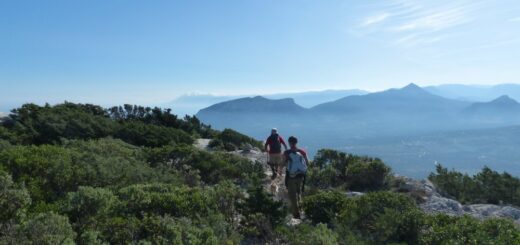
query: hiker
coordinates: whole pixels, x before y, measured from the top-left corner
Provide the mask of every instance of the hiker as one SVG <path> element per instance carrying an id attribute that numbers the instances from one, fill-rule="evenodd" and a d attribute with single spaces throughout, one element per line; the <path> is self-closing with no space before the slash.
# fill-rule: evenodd
<path id="1" fill-rule="evenodd" d="M 307 155 L 305 151 L 297 147 L 298 139 L 292 135 L 288 140 L 289 141 L 290 149 L 284 152 L 285 160 L 287 164 L 287 168 L 285 180 L 286 187 L 287 187 L 292 214 L 295 219 L 301 219 L 301 197 L 303 193 L 307 168 L 309 165 L 309 161 Z"/>
<path id="2" fill-rule="evenodd" d="M 267 139 L 264 146 L 265 151 L 268 152 L 268 164 L 271 168 L 273 174 L 271 179 L 275 180 L 279 176 L 283 176 L 284 164 L 285 164 L 284 159 L 282 152 L 282 144 L 287 151 L 287 146 L 283 138 L 278 134 L 278 130 L 274 127 L 271 131 L 271 135 Z"/>

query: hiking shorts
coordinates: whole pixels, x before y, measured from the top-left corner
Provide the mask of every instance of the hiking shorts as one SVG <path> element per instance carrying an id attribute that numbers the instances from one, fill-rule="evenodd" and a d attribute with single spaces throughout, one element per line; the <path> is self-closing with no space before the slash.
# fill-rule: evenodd
<path id="1" fill-rule="evenodd" d="M 269 155 L 269 159 L 268 161 L 271 166 L 280 168 L 284 166 L 285 165 L 284 162 L 285 159 L 283 154 L 279 153 L 270 153 Z"/>
<path id="2" fill-rule="evenodd" d="M 274 177 L 278 176 L 282 176 L 284 173 L 285 162 L 285 158 L 283 154 L 278 154 L 270 153 L 269 156 L 269 160 L 268 162 L 271 167 L 271 168 L 273 171 L 273 175 Z"/>

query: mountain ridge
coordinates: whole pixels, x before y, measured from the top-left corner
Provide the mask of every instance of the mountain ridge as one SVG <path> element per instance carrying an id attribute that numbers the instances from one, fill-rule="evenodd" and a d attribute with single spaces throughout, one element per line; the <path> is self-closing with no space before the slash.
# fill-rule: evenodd
<path id="1" fill-rule="evenodd" d="M 507 95 L 503 95 L 493 100 L 488 102 L 477 102 L 472 104 L 462 111 L 464 115 L 474 117 L 479 116 L 483 117 L 484 116 L 495 119 L 499 118 L 503 119 L 512 118 L 516 118 L 520 117 L 520 103 L 513 99 Z"/>
<path id="2" fill-rule="evenodd" d="M 280 99 L 268 99 L 262 96 L 251 97 L 241 98 L 219 103 L 203 109 L 198 112 L 197 114 L 209 113 L 213 112 L 224 113 L 234 113 L 238 112 L 253 113 L 300 113 L 306 111 L 307 109 L 295 103 L 294 99 L 290 98 Z"/>
<path id="3" fill-rule="evenodd" d="M 507 95 L 516 100 L 520 100 L 520 84 L 510 83 L 502 83 L 504 84 L 490 85 L 476 85 L 454 84 L 444 84 L 432 86 L 427 86 L 423 88 L 433 94 L 434 94 L 448 98 L 468 101 L 475 102 L 486 102 L 494 99 L 502 95 Z"/>
<path id="4" fill-rule="evenodd" d="M 366 95 L 350 96 L 331 102 L 321 104 L 311 108 L 315 112 L 365 112 L 382 111 L 389 112 L 403 110 L 417 110 L 421 109 L 430 110 L 445 110 L 454 107 L 454 109 L 462 109 L 462 107 L 467 105 L 466 102 L 448 99 L 430 93 L 413 83 L 399 89 L 391 89 L 379 92 L 371 93 Z"/>

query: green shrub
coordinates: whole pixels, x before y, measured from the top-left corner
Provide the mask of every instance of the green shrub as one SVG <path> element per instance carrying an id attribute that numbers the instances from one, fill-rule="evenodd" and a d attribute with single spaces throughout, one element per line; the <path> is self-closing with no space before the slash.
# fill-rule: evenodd
<path id="1" fill-rule="evenodd" d="M 320 189 L 326 189 L 330 187 L 339 187 L 343 184 L 346 189 L 346 181 L 340 178 L 341 172 L 337 169 L 330 165 L 328 165 L 321 168 L 311 167 L 307 173 L 306 182 L 309 186 L 314 187 Z"/>
<path id="2" fill-rule="evenodd" d="M 391 169 L 380 160 L 376 158 L 362 157 L 329 149 L 323 149 L 318 152 L 313 161 L 313 165 L 309 171 L 308 180 L 309 185 L 318 188 L 324 189 L 332 187 L 344 187 L 350 190 L 357 191 L 375 191 L 388 189 L 388 183 L 391 176 Z"/>
<path id="3" fill-rule="evenodd" d="M 69 191 L 75 190 L 75 184 L 77 180 L 75 177 L 75 169 L 72 163 L 73 154 L 69 151 L 59 146 L 41 145 L 43 146 L 20 146 L 12 147 L 0 152 L 0 167 L 8 171 L 12 176 L 14 181 L 18 183 L 25 183 L 26 187 L 30 194 L 35 204 L 41 201 L 54 201 Z"/>
<path id="4" fill-rule="evenodd" d="M 158 149 L 148 150 L 146 154 L 151 165 L 156 166 L 166 166 L 175 168 L 180 171 L 194 169 L 198 171 L 202 180 L 206 183 L 211 184 L 215 184 L 224 180 L 228 180 L 245 181 L 252 176 L 263 177 L 264 173 L 262 166 L 258 163 L 252 163 L 247 159 L 233 154 L 220 152 L 209 152 L 198 149 L 190 145 L 178 145 L 180 146 L 165 147 Z M 186 169 L 184 166 L 190 166 Z"/>
<path id="5" fill-rule="evenodd" d="M 338 239 L 339 235 L 335 232 L 327 227 L 327 225 L 323 224 L 318 224 L 317 226 L 313 226 L 303 223 L 297 226 L 285 229 L 282 235 L 289 244 L 315 245 L 331 245 L 340 244 Z"/>
<path id="6" fill-rule="evenodd" d="M 520 244 L 520 232 L 516 226 L 512 221 L 500 219 L 490 219 L 482 222 L 474 218 L 468 216 L 456 217 L 441 214 L 441 215 L 428 216 L 426 219 L 426 227 L 421 234 L 420 239 L 420 244 Z"/>
<path id="7" fill-rule="evenodd" d="M 245 196 L 241 188 L 228 181 L 224 181 L 212 187 L 212 193 L 216 202 L 218 212 L 224 215 L 225 220 L 231 224 L 235 225 L 237 215 L 239 214 L 239 204 L 243 202 L 245 198 Z"/>
<path id="8" fill-rule="evenodd" d="M 377 244 L 385 242 L 397 242 L 416 243 L 418 235 L 422 227 L 422 213 L 416 207 L 414 202 L 409 198 L 401 194 L 386 192 L 373 192 L 351 199 L 347 204 L 341 213 L 337 221 L 341 231 L 354 231 L 369 241 Z"/>
<path id="9" fill-rule="evenodd" d="M 480 203 L 499 204 L 503 203 L 516 205 L 520 205 L 520 179 L 507 173 L 498 173 L 485 166 L 480 172 L 473 176 L 454 171 L 450 171 L 438 164 L 435 173 L 430 174 L 429 178 L 440 191 L 444 195 L 452 197 L 463 203 Z"/>
<path id="10" fill-rule="evenodd" d="M 121 139 L 131 144 L 155 147 L 175 143 L 193 143 L 192 135 L 200 135 L 204 137 L 214 137 L 217 133 L 208 126 L 203 124 L 195 117 L 186 116 L 183 120 L 179 119 L 168 110 L 163 110 L 159 108 L 149 108 L 127 105 L 106 110 L 98 106 L 87 104 L 77 104 L 65 102 L 65 103 L 53 106 L 48 105 L 40 106 L 33 104 L 26 104 L 17 109 L 13 110 L 12 120 L 5 124 L 10 131 L 6 131 L 2 126 L 0 130 L 0 139 L 19 142 L 26 144 L 53 144 L 62 142 L 62 139 L 80 139 L 84 140 L 104 138 L 110 136 Z"/>
<path id="11" fill-rule="evenodd" d="M 349 189 L 355 191 L 372 191 L 386 189 L 387 185 L 388 178 L 390 174 L 390 168 L 383 163 L 379 159 L 375 159 L 368 162 L 356 161 L 348 166 L 348 171 L 346 178 L 347 178 L 347 184 Z"/>
<path id="12" fill-rule="evenodd" d="M 194 141 L 192 137 L 187 133 L 183 131 L 178 129 L 161 126 L 152 125 L 139 122 L 125 122 L 120 125 L 119 129 L 115 132 L 114 137 L 122 139 L 124 141 L 134 145 L 143 146 L 154 147 L 158 147 L 171 144 L 192 144 Z"/>
<path id="13" fill-rule="evenodd" d="M 349 164 L 350 160 L 352 156 L 346 153 L 330 149 L 322 149 L 317 152 L 314 158 L 313 165 L 318 166 L 316 167 L 323 168 L 329 166 L 333 167 L 334 169 L 343 170 L 341 174 L 346 175 L 346 169 Z"/>
<path id="14" fill-rule="evenodd" d="M 73 223 L 75 223 L 83 230 L 85 226 L 91 224 L 95 226 L 95 223 L 107 218 L 112 212 L 118 201 L 115 195 L 109 190 L 101 188 L 85 187 L 79 187 L 78 191 L 70 193 L 67 196 L 63 209 Z"/>
<path id="15" fill-rule="evenodd" d="M 133 244 L 137 242 L 141 234 L 141 222 L 138 218 L 130 216 L 131 217 L 120 217 L 116 216 L 114 217 L 110 217 L 100 228 L 102 239 L 98 238 L 98 240 L 106 241 L 110 244 Z"/>
<path id="16" fill-rule="evenodd" d="M 231 129 L 224 129 L 220 134 L 216 136 L 216 140 L 217 139 L 224 143 L 223 144 L 225 149 L 229 151 L 239 149 L 237 148 L 242 148 L 244 145 L 249 144 L 254 147 L 256 147 L 262 149 L 263 147 L 261 142 Z"/>
<path id="17" fill-rule="evenodd" d="M 329 191 L 327 192 L 320 192 L 316 194 L 310 196 L 306 196 L 303 202 L 303 206 L 305 213 L 310 220 L 315 224 L 319 223 L 330 224 L 345 207 L 347 205 L 348 199 L 344 193 L 333 191 Z"/>
<path id="18" fill-rule="evenodd" d="M 212 129 L 211 126 L 201 123 L 197 117 L 186 115 L 183 119 L 179 119 L 176 115 L 172 114 L 172 109 L 163 109 L 156 107 L 153 108 L 126 104 L 123 106 L 118 106 L 107 109 L 105 113 L 109 115 L 110 118 L 120 122 L 139 122 L 152 125 L 161 126 L 180 129 L 192 135 L 207 138 L 213 138 L 218 132 Z"/>
<path id="19" fill-rule="evenodd" d="M 93 230 L 83 230 L 81 234 L 79 236 L 77 240 L 79 245 L 80 244 L 97 245 L 108 245 L 108 243 L 103 241 L 101 237 L 103 237 L 102 236 L 101 232 Z"/>
<path id="20" fill-rule="evenodd" d="M 6 222 L 12 219 L 17 219 L 22 218 L 28 205 L 30 204 L 31 200 L 28 192 L 23 186 L 19 186 L 13 183 L 11 176 L 1 170 L 0 171 L 0 223 Z"/>
<path id="21" fill-rule="evenodd" d="M 12 132 L 11 132 L 6 128 L 0 124 L 0 150 L 2 149 L 2 145 L 8 146 L 10 143 L 15 143 L 15 137 Z"/>
<path id="22" fill-rule="evenodd" d="M 226 149 L 224 147 L 224 142 L 220 139 L 216 138 L 218 139 L 213 139 L 209 142 L 208 147 L 214 150 L 222 150 Z"/>
<path id="23" fill-rule="evenodd" d="M 16 227 L 14 232 L 8 235 L 8 237 L 0 238 L 0 243 L 5 242 L 8 244 L 40 244 L 44 245 L 65 244 L 74 244 L 74 240 L 75 234 L 67 218 L 63 216 L 53 213 L 41 213 Z"/>
<path id="24" fill-rule="evenodd" d="M 144 218 L 143 222 L 143 238 L 148 241 L 151 241 L 155 244 L 194 244 L 198 245 L 215 244 L 222 244 L 217 235 L 210 227 L 200 227 L 192 223 L 192 221 L 184 218 L 178 219 L 168 216 L 152 216 Z"/>
<path id="25" fill-rule="evenodd" d="M 170 215 L 176 217 L 189 217 L 193 218 L 199 216 L 203 217 L 208 215 L 217 209 L 216 202 L 208 192 L 200 188 L 190 188 L 185 186 L 181 186 L 169 184 L 141 184 L 125 187 L 118 191 L 118 195 L 124 208 L 124 212 L 137 216 L 144 214 Z"/>
<path id="26" fill-rule="evenodd" d="M 152 168 L 146 161 L 145 155 L 141 148 L 126 143 L 120 140 L 107 138 L 103 139 L 87 141 L 70 141 L 66 142 L 65 147 L 74 153 L 73 163 L 77 171 L 76 181 L 78 186 L 111 187 L 122 187 L 134 184 L 151 182 L 182 183 L 180 176 L 173 171 L 169 171 L 161 168 Z"/>
<path id="27" fill-rule="evenodd" d="M 248 236 L 254 236 L 268 240 L 273 238 L 275 234 L 274 229 L 283 222 L 287 214 L 287 209 L 281 201 L 275 201 L 272 195 L 264 191 L 263 186 L 257 186 L 248 190 L 248 196 L 243 204 L 241 204 L 239 208 L 240 212 L 244 218 L 242 220 L 242 233 Z"/>
<path id="28" fill-rule="evenodd" d="M 107 137 L 113 133 L 117 125 L 103 114 L 101 108 L 93 105 L 85 105 L 69 103 L 65 103 L 60 105 L 52 106 L 47 105 L 42 107 L 32 104 L 26 104 L 19 108 L 14 110 L 12 115 L 13 121 L 11 128 L 20 141 L 26 144 L 42 144 L 57 143 L 61 141 L 61 138 L 70 139 L 91 139 Z"/>

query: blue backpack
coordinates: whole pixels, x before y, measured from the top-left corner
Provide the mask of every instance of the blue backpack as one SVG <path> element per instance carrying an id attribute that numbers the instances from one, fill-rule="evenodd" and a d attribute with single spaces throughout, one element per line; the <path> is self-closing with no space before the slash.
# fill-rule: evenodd
<path id="1" fill-rule="evenodd" d="M 301 175 L 305 176 L 307 172 L 307 165 L 304 157 L 300 152 L 296 151 L 290 151 L 288 155 L 288 161 L 287 172 L 288 176 L 292 177 L 293 178 L 299 176 L 297 175 Z"/>

